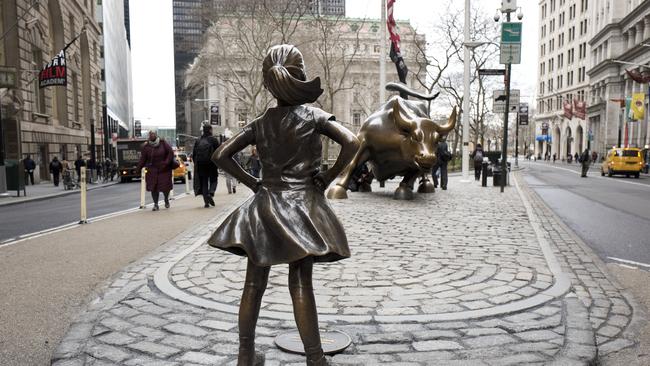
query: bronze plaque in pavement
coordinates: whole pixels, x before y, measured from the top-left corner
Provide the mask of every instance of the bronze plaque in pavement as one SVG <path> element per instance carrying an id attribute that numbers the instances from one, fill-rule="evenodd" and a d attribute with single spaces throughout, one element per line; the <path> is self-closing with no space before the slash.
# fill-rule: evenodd
<path id="1" fill-rule="evenodd" d="M 324 354 L 329 355 L 335 354 L 344 351 L 351 343 L 351 338 L 345 333 L 335 330 L 333 331 L 321 331 L 320 333 L 322 346 Z M 277 347 L 284 351 L 292 353 L 305 354 L 304 347 L 299 334 L 297 330 L 278 335 L 274 341 Z"/>

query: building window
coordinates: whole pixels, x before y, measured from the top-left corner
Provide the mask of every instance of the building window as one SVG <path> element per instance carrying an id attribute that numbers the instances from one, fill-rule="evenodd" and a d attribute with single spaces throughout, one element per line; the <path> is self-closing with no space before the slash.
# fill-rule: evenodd
<path id="1" fill-rule="evenodd" d="M 39 83 L 37 77 L 32 83 L 34 90 L 34 112 L 40 113 L 42 114 L 46 113 L 45 106 L 45 96 L 44 89 L 39 88 Z M 42 52 L 39 48 L 34 48 L 32 52 L 33 60 L 37 70 L 40 70 L 43 66 Z"/>
<path id="2" fill-rule="evenodd" d="M 359 111 L 353 111 L 352 116 L 352 118 L 353 126 L 358 127 L 361 125 L 361 112 Z"/>

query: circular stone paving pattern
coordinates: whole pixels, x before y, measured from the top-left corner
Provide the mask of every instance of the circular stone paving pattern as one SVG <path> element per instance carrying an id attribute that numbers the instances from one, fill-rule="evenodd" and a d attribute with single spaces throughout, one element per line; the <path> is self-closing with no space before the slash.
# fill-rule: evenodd
<path id="1" fill-rule="evenodd" d="M 496 189 L 467 184 L 427 195 L 416 194 L 415 201 L 395 201 L 390 197 L 396 185 L 388 184 L 374 193 L 351 193 L 349 199 L 330 201 L 345 229 L 352 253 L 352 258 L 333 263 L 316 264 L 314 268 L 314 286 L 319 314 L 383 316 L 450 313 L 489 308 L 534 296 L 552 285 L 553 279 L 523 205 L 513 186 L 503 195 Z M 238 306 L 246 269 L 246 259 L 203 245 L 173 266 L 169 272 L 171 283 L 186 293 L 227 305 Z M 287 286 L 289 266 L 279 265 L 272 268 L 262 306 L 265 310 L 289 313 L 293 311 Z"/>

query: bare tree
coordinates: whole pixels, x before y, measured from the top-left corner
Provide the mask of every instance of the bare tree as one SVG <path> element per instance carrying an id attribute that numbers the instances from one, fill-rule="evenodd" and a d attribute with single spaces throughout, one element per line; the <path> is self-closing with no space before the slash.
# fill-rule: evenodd
<path id="1" fill-rule="evenodd" d="M 187 74 L 191 82 L 200 83 L 209 80 L 213 85 L 217 85 L 231 98 L 246 109 L 248 115 L 257 116 L 269 106 L 273 99 L 263 86 L 261 70 L 262 62 L 269 48 L 275 44 L 290 43 L 295 39 L 299 24 L 308 12 L 309 6 L 304 1 L 296 0 L 273 1 L 267 0 L 228 0 L 220 2 L 220 6 L 206 11 L 204 20 L 212 23 L 205 36 L 206 43 Z"/>
<path id="2" fill-rule="evenodd" d="M 315 64 L 316 72 L 321 78 L 324 91 L 324 98 L 319 99 L 318 103 L 326 110 L 333 111 L 337 95 L 342 92 L 361 87 L 357 81 L 348 77 L 352 67 L 358 59 L 360 48 L 360 33 L 366 24 L 365 20 L 351 22 L 341 16 L 323 16 L 319 14 L 313 14 L 312 18 L 306 21 L 311 37 L 306 44 L 306 53 L 313 56 L 313 64 Z M 329 153 L 330 139 L 323 137 L 323 156 L 329 160 Z"/>

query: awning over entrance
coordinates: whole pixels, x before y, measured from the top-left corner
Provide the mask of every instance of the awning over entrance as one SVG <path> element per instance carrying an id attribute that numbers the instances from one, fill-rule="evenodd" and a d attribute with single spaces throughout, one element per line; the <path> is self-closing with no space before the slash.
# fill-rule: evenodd
<path id="1" fill-rule="evenodd" d="M 552 136 L 550 135 L 537 135 L 536 137 L 536 141 L 546 141 L 551 142 L 552 140 Z"/>

